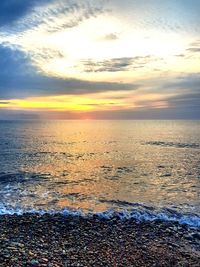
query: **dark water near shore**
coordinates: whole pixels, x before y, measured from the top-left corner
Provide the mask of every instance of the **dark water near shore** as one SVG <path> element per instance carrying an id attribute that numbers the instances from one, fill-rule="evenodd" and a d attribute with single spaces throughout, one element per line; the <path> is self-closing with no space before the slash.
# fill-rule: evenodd
<path id="1" fill-rule="evenodd" d="M 0 214 L 28 211 L 58 211 L 68 208 L 76 211 L 80 209 L 85 213 L 96 213 L 110 210 L 121 211 L 123 215 L 151 219 L 158 217 L 164 219 L 170 219 L 193 225 L 200 226 L 200 202 L 199 198 L 200 188 L 200 121 L 15 121 L 0 121 Z"/>

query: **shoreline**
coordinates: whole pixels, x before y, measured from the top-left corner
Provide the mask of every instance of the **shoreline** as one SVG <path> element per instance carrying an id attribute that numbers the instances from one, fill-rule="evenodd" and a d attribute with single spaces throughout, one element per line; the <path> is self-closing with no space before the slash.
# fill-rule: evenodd
<path id="1" fill-rule="evenodd" d="M 18 266 L 16 267 L 25 266 L 58 267 L 65 266 L 104 266 L 102 267 L 127 266 L 141 267 L 150 266 L 200 266 L 200 229 L 188 228 L 188 227 L 177 223 L 156 221 L 150 222 L 139 222 L 133 219 L 127 220 L 120 220 L 119 218 L 105 219 L 94 216 L 91 218 L 87 218 L 59 215 L 51 215 L 47 214 L 43 215 L 26 214 L 22 215 L 0 215 L 0 267 Z"/>

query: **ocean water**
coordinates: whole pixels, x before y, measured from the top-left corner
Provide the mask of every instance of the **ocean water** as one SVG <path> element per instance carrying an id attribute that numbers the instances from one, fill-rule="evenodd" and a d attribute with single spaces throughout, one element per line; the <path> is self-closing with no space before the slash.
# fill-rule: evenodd
<path id="1" fill-rule="evenodd" d="M 0 214 L 31 212 L 59 212 L 84 215 L 95 214 L 108 217 L 117 214 L 122 217 L 131 217 L 143 220 L 150 220 L 159 219 L 176 221 L 200 228 L 200 121 L 0 121 Z"/>

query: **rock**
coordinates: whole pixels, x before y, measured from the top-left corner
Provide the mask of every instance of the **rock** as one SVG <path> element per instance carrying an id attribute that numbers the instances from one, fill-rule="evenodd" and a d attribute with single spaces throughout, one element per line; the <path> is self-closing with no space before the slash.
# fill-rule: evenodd
<path id="1" fill-rule="evenodd" d="M 12 247 L 11 246 L 7 247 L 8 250 L 12 250 L 13 252 L 17 252 L 19 250 L 15 247 Z"/>
<path id="2" fill-rule="evenodd" d="M 44 262 L 48 262 L 48 259 L 46 258 L 42 258 L 41 261 Z"/>
<path id="3" fill-rule="evenodd" d="M 32 267 L 36 267 L 39 266 L 39 261 L 35 260 L 31 260 L 30 264 L 31 264 Z"/>
<path id="4" fill-rule="evenodd" d="M 64 250 L 62 250 L 62 255 L 66 255 L 68 253 Z"/>
<path id="5" fill-rule="evenodd" d="M 190 235 L 185 236 L 186 239 L 190 241 L 193 241 L 194 238 L 192 234 L 188 234 Z"/>
<path id="6" fill-rule="evenodd" d="M 33 252 L 29 251 L 28 253 L 30 256 L 34 256 L 35 254 Z"/>
<path id="7" fill-rule="evenodd" d="M 3 255 L 4 258 L 8 259 L 12 256 L 11 255 L 6 253 L 6 254 Z"/>
<path id="8" fill-rule="evenodd" d="M 192 234 L 193 238 L 200 240 L 200 234 L 198 233 L 194 233 Z"/>
<path id="9" fill-rule="evenodd" d="M 11 242 L 11 247 L 19 247 L 23 248 L 24 246 L 24 244 L 17 242 Z"/>

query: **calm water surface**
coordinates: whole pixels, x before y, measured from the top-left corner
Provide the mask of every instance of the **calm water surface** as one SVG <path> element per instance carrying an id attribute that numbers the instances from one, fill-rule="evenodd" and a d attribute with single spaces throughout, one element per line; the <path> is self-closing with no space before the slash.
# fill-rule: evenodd
<path id="1" fill-rule="evenodd" d="M 64 208 L 81 209 L 85 212 L 98 212 L 108 210 L 122 210 L 145 209 L 149 210 L 153 209 L 168 208 L 177 212 L 200 215 L 200 202 L 199 198 L 200 180 L 200 121 L 15 121 L 0 121 L 0 210 L 3 212 L 20 209 L 49 210 L 60 210 Z"/>

